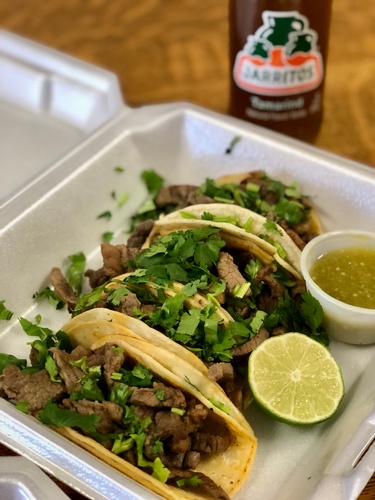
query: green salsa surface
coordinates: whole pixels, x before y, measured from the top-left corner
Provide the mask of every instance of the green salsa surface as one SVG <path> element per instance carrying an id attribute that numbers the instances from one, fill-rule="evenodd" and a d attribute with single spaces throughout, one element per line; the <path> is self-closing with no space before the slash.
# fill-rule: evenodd
<path id="1" fill-rule="evenodd" d="M 320 288 L 334 298 L 351 305 L 371 309 L 375 309 L 375 249 L 369 248 L 349 247 L 329 252 L 321 256 L 312 266 L 310 270 L 311 277 Z"/>

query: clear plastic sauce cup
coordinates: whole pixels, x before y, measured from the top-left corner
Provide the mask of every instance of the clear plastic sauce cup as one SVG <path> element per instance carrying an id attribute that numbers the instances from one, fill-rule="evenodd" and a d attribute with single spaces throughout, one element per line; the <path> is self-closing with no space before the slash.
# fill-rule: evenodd
<path id="1" fill-rule="evenodd" d="M 321 234 L 309 242 L 302 251 L 301 260 L 301 268 L 306 284 L 307 289 L 320 303 L 324 311 L 324 324 L 329 335 L 334 338 L 341 341 L 352 344 L 370 344 L 375 343 L 375 309 L 360 307 L 348 304 L 331 296 L 315 283 L 311 275 L 311 269 L 314 263 L 322 256 L 330 252 L 341 249 L 350 248 L 358 248 L 375 249 L 375 233 L 357 230 L 342 230 L 338 231 Z M 363 273 L 367 273 L 365 267 Z"/>

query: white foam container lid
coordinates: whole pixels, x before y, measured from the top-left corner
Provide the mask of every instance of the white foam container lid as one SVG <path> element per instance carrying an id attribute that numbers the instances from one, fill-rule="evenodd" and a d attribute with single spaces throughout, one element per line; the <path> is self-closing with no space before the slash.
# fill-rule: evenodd
<path id="1" fill-rule="evenodd" d="M 116 75 L 95 66 L 88 64 L 62 53 L 31 41 L 12 33 L 0 30 L 0 161 L 2 173 L 2 180 L 0 184 L 0 207 L 48 167 L 79 144 L 93 132 L 120 112 L 123 108 L 123 101 Z"/>
<path id="2" fill-rule="evenodd" d="M 6 300 L 6 306 L 15 313 L 14 320 L 0 324 L 0 351 L 26 358 L 29 348 L 16 317 L 23 316 L 33 320 L 36 314 L 41 314 L 44 326 L 57 330 L 68 317 L 66 311 L 51 311 L 50 306 L 32 300 L 33 294 L 48 284 L 48 272 L 53 265 L 62 265 L 67 256 L 79 251 L 86 253 L 89 268 L 100 267 L 100 236 L 105 231 L 115 231 L 115 243 L 125 241 L 124 231 L 129 228 L 130 217 L 148 195 L 140 178 L 142 170 L 154 168 L 170 183 L 201 183 L 206 179 L 234 172 L 262 169 L 274 177 L 288 183 L 297 181 L 302 191 L 312 195 L 325 230 L 348 228 L 375 230 L 375 170 L 237 120 L 183 103 L 149 106 L 133 110 L 121 103 L 122 110 L 94 131 L 87 131 L 84 140 L 56 162 L 45 162 L 29 181 L 23 179 L 23 186 L 0 207 L 0 261 L 2 265 L 2 279 L 0 283 L 0 300 Z M 253 469 L 235 499 L 336 500 L 355 500 L 375 470 L 375 346 L 354 346 L 331 340 L 330 348 L 343 370 L 346 394 L 338 413 L 327 422 L 308 428 L 294 427 L 272 420 L 255 406 L 251 407 L 247 416 L 258 438 L 259 446 Z M 156 496 L 30 417 L 19 412 L 8 402 L 0 398 L 0 441 L 90 498 L 156 498 Z M 129 201 L 122 207 L 117 207 L 111 193 L 129 193 Z M 234 136 L 241 136 L 232 153 L 224 153 Z M 113 213 L 110 222 L 98 218 L 98 214 L 110 209 Z M 115 166 L 123 166 L 124 173 L 117 172 Z"/>

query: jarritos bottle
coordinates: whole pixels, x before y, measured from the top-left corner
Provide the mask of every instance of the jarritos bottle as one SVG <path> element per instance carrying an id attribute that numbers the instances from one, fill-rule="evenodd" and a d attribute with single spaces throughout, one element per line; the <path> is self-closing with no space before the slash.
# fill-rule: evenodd
<path id="1" fill-rule="evenodd" d="M 232 78 L 231 85 L 230 114 L 243 119 L 310 142 L 314 141 L 322 121 L 323 111 L 323 93 L 331 11 L 331 0 L 230 0 L 230 47 Z"/>

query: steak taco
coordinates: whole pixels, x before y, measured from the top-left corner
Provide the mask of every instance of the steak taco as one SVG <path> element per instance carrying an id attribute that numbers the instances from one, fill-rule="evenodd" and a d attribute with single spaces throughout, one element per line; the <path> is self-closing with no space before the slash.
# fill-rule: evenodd
<path id="1" fill-rule="evenodd" d="M 125 339 L 130 344 L 141 340 L 147 342 L 142 344 L 144 351 L 151 355 L 155 352 L 155 348 L 164 348 L 174 356 L 167 355 L 157 360 L 166 368 L 184 379 L 183 367 L 186 362 L 195 369 L 198 377 L 208 377 L 210 381 L 205 384 L 212 392 L 217 394 L 218 390 L 224 391 L 219 385 L 213 384 L 208 367 L 203 361 L 183 346 L 173 341 L 157 330 L 149 327 L 146 323 L 122 313 L 104 308 L 94 308 L 76 316 L 63 326 L 63 331 L 68 334 L 73 345 L 79 345 L 88 348 L 95 343 L 114 335 Z M 248 424 L 242 412 L 229 400 L 227 404 L 227 410 L 234 419 L 241 425 L 248 429 Z M 184 364 L 176 363 L 176 357 Z"/>
<path id="2" fill-rule="evenodd" d="M 300 263 L 301 251 L 283 228 L 276 223 L 257 213 L 236 205 L 229 205 L 222 203 L 192 205 L 180 211 L 175 211 L 156 221 L 148 239 L 152 241 L 157 235 L 164 235 L 170 232 L 187 228 L 214 226 L 220 228 L 222 237 L 228 244 L 244 250 L 248 249 L 264 262 L 277 261 L 297 278 L 301 278 Z"/>
<path id="3" fill-rule="evenodd" d="M 222 203 L 228 205 L 237 205 L 248 209 L 272 220 L 281 226 L 289 235 L 300 249 L 309 241 L 323 231 L 315 208 L 310 197 L 300 192 L 296 183 L 286 184 L 268 175 L 263 171 L 257 171 L 230 174 L 216 179 L 207 179 L 200 185 L 164 185 L 164 180 L 152 171 L 145 171 L 142 176 L 148 186 L 154 186 L 149 189 L 151 196 L 133 217 L 133 228 L 137 227 L 139 223 L 148 219 L 156 220 L 165 214 L 197 204 Z"/>
<path id="4" fill-rule="evenodd" d="M 42 366 L 26 371 L 13 364 L 6 365 L 2 374 L 2 390 L 8 398 L 26 407 L 26 411 L 122 473 L 166 499 L 228 499 L 243 483 L 251 467 L 256 450 L 257 443 L 252 430 L 245 420 L 240 423 L 232 416 L 233 406 L 220 387 L 186 361 L 179 358 L 172 352 L 129 334 L 113 334 L 107 330 L 101 331 L 102 325 L 93 326 L 81 322 L 82 336 L 76 332 L 69 321 L 63 328 L 67 334 L 63 349 L 60 343 L 50 348 Z M 33 349 L 41 347 L 39 342 Z M 59 340 L 64 337 L 60 331 Z M 31 359 L 37 359 L 33 353 Z"/>

